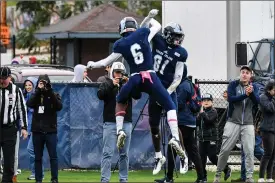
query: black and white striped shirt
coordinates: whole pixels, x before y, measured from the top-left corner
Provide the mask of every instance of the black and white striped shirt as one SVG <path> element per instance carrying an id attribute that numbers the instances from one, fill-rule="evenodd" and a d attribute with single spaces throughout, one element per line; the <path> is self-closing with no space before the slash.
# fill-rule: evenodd
<path id="1" fill-rule="evenodd" d="M 23 129 L 27 129 L 27 113 L 26 106 L 23 94 L 21 89 L 17 86 L 11 83 L 10 83 L 7 88 L 1 88 L 0 91 L 0 123 L 4 126 L 8 125 L 6 126 L 12 125 L 12 124 L 17 122 L 17 120 L 20 120 L 20 125 Z"/>

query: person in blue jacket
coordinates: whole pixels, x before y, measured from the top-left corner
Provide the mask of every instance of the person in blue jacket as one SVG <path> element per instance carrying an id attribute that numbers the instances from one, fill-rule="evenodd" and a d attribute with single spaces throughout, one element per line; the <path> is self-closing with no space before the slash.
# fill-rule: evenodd
<path id="1" fill-rule="evenodd" d="M 190 160 L 194 163 L 197 175 L 197 180 L 196 178 L 195 183 L 205 183 L 204 174 L 201 157 L 199 152 L 195 136 L 196 124 L 196 116 L 192 113 L 187 104 L 188 100 L 193 95 L 191 85 L 191 81 L 187 77 L 187 66 L 188 65 L 184 64 L 184 71 L 181 83 L 178 87 L 177 90 L 178 112 L 178 122 L 179 130 L 182 135 L 183 143 L 188 155 L 188 160 Z M 175 159 L 177 155 L 172 148 L 168 144 L 167 151 L 168 169 L 167 173 L 164 178 L 155 180 L 156 183 L 174 183 L 173 176 L 175 165 L 174 159 Z M 180 160 L 180 167 L 184 164 Z"/>
<path id="2" fill-rule="evenodd" d="M 254 159 L 255 137 L 255 131 L 253 121 L 253 107 L 259 104 L 259 99 L 258 88 L 255 84 L 251 82 L 252 73 L 252 69 L 248 66 L 242 66 L 240 70 L 240 79 L 236 80 L 230 82 L 227 89 L 228 95 L 227 99 L 229 103 L 228 112 L 228 116 L 227 121 L 224 128 L 223 136 L 223 140 L 218 158 L 217 169 L 214 179 L 213 183 L 219 183 L 221 178 L 222 171 L 223 171 L 226 165 L 231 151 L 234 147 L 238 139 L 241 138 L 241 142 L 245 156 L 246 182 L 254 182 L 253 176 L 254 166 Z"/>

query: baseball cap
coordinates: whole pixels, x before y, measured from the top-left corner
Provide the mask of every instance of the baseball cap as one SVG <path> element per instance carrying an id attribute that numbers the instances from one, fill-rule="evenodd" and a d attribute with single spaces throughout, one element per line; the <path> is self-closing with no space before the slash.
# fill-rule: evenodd
<path id="1" fill-rule="evenodd" d="M 204 93 L 206 94 L 202 95 L 201 99 L 203 100 L 208 99 L 212 101 L 213 101 L 213 98 L 211 94 L 207 93 Z"/>
<path id="2" fill-rule="evenodd" d="M 11 70 L 7 67 L 0 67 L 0 79 L 7 79 L 10 75 L 11 77 Z"/>
<path id="3" fill-rule="evenodd" d="M 252 72 L 252 70 L 249 66 L 245 65 L 241 67 L 240 71 L 245 69 L 251 72 Z"/>

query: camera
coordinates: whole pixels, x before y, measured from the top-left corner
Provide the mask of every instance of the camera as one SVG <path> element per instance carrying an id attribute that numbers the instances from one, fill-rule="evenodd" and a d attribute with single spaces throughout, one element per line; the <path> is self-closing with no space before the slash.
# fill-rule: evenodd
<path id="1" fill-rule="evenodd" d="M 119 85 L 121 86 L 127 82 L 128 77 L 125 75 L 121 78 L 119 78 Z"/>

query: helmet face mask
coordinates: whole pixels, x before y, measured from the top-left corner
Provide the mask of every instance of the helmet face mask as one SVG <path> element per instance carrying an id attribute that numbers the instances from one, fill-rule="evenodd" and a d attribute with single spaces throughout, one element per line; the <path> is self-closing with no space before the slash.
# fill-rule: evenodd
<path id="1" fill-rule="evenodd" d="M 177 46 L 181 45 L 183 40 L 184 40 L 184 36 L 185 36 L 180 25 L 176 23 L 169 23 L 164 29 L 163 34 L 164 38 L 165 38 L 167 43 L 170 45 Z"/>
<path id="2" fill-rule="evenodd" d="M 138 27 L 138 25 L 135 19 L 131 17 L 127 17 L 123 18 L 120 22 L 119 27 L 119 31 L 120 35 L 124 36 L 122 35 L 127 32 L 132 32 L 136 31 L 136 30 Z"/>

